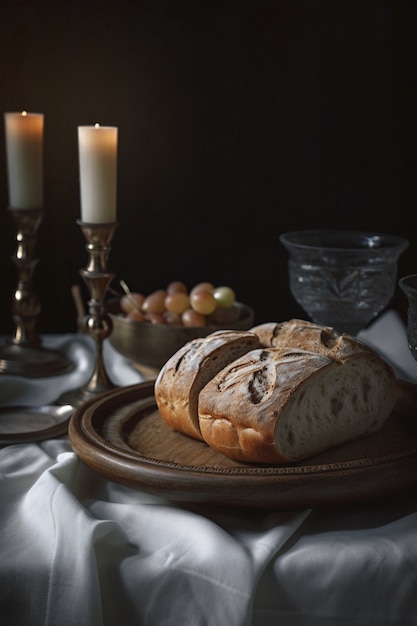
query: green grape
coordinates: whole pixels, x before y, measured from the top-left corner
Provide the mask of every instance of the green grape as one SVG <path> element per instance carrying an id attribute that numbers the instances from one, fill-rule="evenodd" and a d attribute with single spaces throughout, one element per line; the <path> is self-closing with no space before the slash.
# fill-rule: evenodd
<path id="1" fill-rule="evenodd" d="M 217 306 L 222 307 L 231 307 L 235 303 L 236 299 L 235 293 L 231 287 L 225 286 L 219 286 L 214 289 L 213 295 L 217 303 Z"/>

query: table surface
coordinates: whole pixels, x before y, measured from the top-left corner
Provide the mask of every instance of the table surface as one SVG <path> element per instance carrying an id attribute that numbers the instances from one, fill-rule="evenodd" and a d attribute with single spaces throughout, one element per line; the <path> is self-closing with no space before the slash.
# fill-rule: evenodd
<path id="1" fill-rule="evenodd" d="M 415 488 L 382 499 L 345 507 L 288 511 L 244 511 L 204 505 L 183 505 L 106 480 L 84 465 L 74 453 L 66 434 L 42 441 L 4 446 L 0 451 L 0 613 L 8 625 L 88 626 L 126 624 L 205 626 L 328 625 L 417 625 L 417 501 Z M 62 350 L 76 364 L 71 374 L 45 379 L 25 379 L 4 375 L 0 376 L 0 406 L 53 403 L 61 393 L 88 381 L 95 355 L 89 338 L 81 335 L 44 336 L 44 346 Z M 395 312 L 389 311 L 360 336 L 391 360 L 400 377 L 417 381 L 417 366 L 408 351 L 404 326 Z M 121 386 L 137 384 L 143 377 L 105 343 L 104 360 L 114 383 Z"/>

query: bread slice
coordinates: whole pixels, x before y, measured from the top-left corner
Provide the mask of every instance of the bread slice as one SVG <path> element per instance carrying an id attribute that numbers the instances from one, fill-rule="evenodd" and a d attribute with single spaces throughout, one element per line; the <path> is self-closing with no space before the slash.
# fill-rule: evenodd
<path id="1" fill-rule="evenodd" d="M 392 371 L 376 353 L 367 349 L 359 351 L 342 361 L 325 355 L 299 349 L 283 348 L 255 349 L 236 360 L 213 377 L 200 392 L 198 409 L 201 433 L 208 444 L 229 457 L 250 463 L 275 463 L 294 462 L 309 457 L 336 446 L 372 433 L 380 429 L 396 403 L 396 383 Z"/>
<path id="2" fill-rule="evenodd" d="M 193 340 L 189 342 L 178 351 L 168 360 L 160 371 L 155 383 L 154 392 L 159 411 L 166 423 L 174 429 L 198 439 L 202 440 L 198 417 L 198 399 L 201 389 L 223 368 L 249 351 L 260 347 L 259 339 L 256 334 L 246 331 L 237 331 L 221 330 L 212 333 L 206 337 Z"/>

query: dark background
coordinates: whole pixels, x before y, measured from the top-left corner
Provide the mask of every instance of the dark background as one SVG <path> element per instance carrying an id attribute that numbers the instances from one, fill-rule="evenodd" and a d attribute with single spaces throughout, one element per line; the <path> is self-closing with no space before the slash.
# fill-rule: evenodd
<path id="1" fill-rule="evenodd" d="M 77 125 L 98 123 L 119 127 L 118 194 L 118 227 L 112 244 L 111 265 L 117 275 L 114 287 L 122 277 L 132 288 L 146 293 L 178 278 L 190 286 L 201 280 L 234 286 L 239 299 L 255 307 L 258 322 L 283 319 L 300 314 L 288 291 L 286 253 L 278 242 L 279 233 L 297 228 L 334 227 L 377 230 L 406 236 L 411 244 L 400 260 L 399 275 L 417 272 L 416 103 L 416 1 L 393 0 L 217 0 L 133 0 L 69 2 L 3 0 L 0 10 L 0 110 L 44 112 L 45 116 L 45 217 L 40 229 L 35 284 L 43 306 L 37 327 L 42 332 L 75 331 L 75 311 L 70 291 L 86 261 L 85 243 L 76 222 L 80 214 L 78 176 Z M 15 250 L 15 231 L 8 207 L 4 148 L 0 149 L 0 334 L 13 330 L 9 305 L 16 283 L 16 271 L 11 259 Z M 397 291 L 392 305 L 404 313 L 406 297 Z M 0 140 L 4 147 L 4 127 L 1 123 Z"/>

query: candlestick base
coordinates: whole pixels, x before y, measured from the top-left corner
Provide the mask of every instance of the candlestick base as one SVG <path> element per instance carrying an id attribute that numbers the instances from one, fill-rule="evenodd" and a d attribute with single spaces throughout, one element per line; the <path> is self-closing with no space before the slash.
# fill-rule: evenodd
<path id="1" fill-rule="evenodd" d="M 110 380 L 107 385 L 102 387 L 89 388 L 88 386 L 77 389 L 70 390 L 61 395 L 55 403 L 59 405 L 71 405 L 74 409 L 79 407 L 91 399 L 96 398 L 100 395 L 117 387 Z"/>
<path id="2" fill-rule="evenodd" d="M 16 344 L 12 340 L 5 343 L 0 350 L 0 373 L 5 374 L 33 378 L 37 378 L 55 376 L 65 374 L 73 369 L 73 363 L 69 361 L 64 355 L 56 351 L 44 348 L 40 345 L 32 346 L 28 345 Z"/>
<path id="3" fill-rule="evenodd" d="M 5 345 L 0 350 L 0 374 L 7 374 L 34 378 L 61 375 L 71 370 L 74 366 L 64 355 L 52 350 L 44 348 L 36 329 L 36 322 L 41 309 L 41 305 L 37 294 L 34 288 L 32 276 L 38 261 L 34 254 L 37 241 L 37 232 L 43 217 L 43 211 L 39 209 L 24 209 L 8 208 L 15 221 L 17 230 L 16 238 L 17 244 L 15 256 L 13 260 L 18 272 L 18 280 L 12 304 L 12 314 L 15 325 L 14 337 L 6 341 Z"/>

